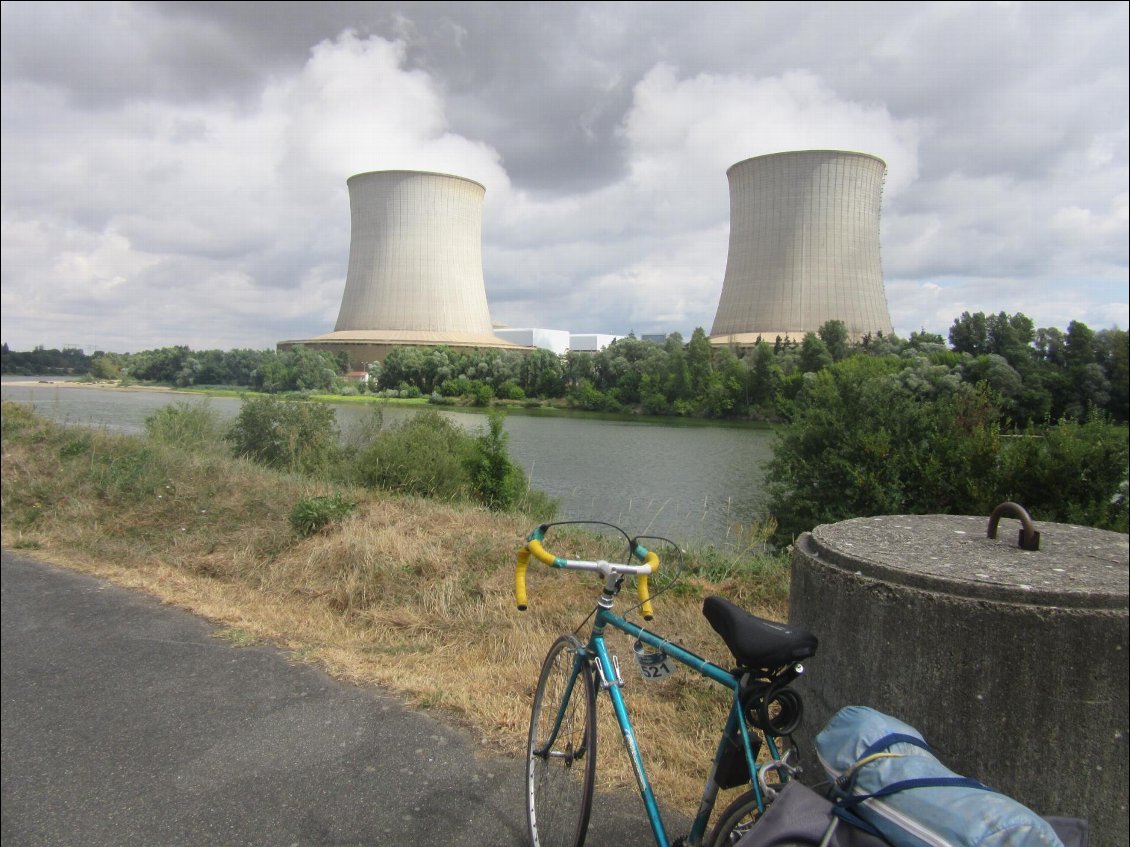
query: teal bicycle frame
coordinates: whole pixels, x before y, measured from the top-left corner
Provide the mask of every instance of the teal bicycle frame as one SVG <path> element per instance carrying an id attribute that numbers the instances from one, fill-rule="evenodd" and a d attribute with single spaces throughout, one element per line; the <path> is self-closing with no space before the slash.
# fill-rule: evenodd
<path id="1" fill-rule="evenodd" d="M 653 790 L 650 784 L 621 689 L 623 683 L 618 662 L 608 651 L 604 636 L 607 626 L 640 640 L 644 644 L 663 651 L 668 657 L 729 689 L 732 696 L 730 712 L 715 754 L 714 761 L 705 785 L 699 808 L 686 841 L 687 847 L 697 847 L 702 844 L 719 789 L 715 777 L 724 753 L 731 743 L 739 736 L 760 811 L 764 811 L 766 801 L 743 712 L 740 677 L 636 624 L 629 622 L 612 611 L 612 600 L 618 594 L 623 577 L 613 572 L 607 579 L 584 654 L 576 657 L 571 685 L 585 666 L 591 663 L 596 674 L 597 699 L 601 690 L 606 691 L 611 701 L 647 814 L 658 847 L 669 847 L 669 841 Z M 782 762 L 774 737 L 766 732 L 764 736 L 774 763 Z M 562 717 L 560 713 L 557 717 L 558 726 Z"/>

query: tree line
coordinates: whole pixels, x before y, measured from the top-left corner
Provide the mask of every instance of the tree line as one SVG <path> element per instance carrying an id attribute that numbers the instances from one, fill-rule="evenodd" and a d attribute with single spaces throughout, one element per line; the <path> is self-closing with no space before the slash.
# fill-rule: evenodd
<path id="1" fill-rule="evenodd" d="M 1027 315 L 964 313 L 954 321 L 947 338 L 922 331 L 906 339 L 878 334 L 852 342 L 842 321 L 829 321 L 799 342 L 775 338 L 743 350 L 713 345 L 700 327 L 686 341 L 675 332 L 662 344 L 628 335 L 598 352 L 570 351 L 560 356 L 550 351 L 463 350 L 447 347 L 403 347 L 392 350 L 383 362 L 370 364 L 364 380 L 348 379 L 346 356 L 300 347 L 284 352 L 245 349 L 193 351 L 183 345 L 125 354 L 37 349 L 29 353 L 2 352 L 3 373 L 87 373 L 98 379 L 126 379 L 180 386 L 235 386 L 270 393 L 307 392 L 429 398 L 435 404 L 548 403 L 595 411 L 787 422 L 805 382 L 838 362 L 857 357 L 887 360 L 904 390 L 922 399 L 954 393 L 958 386 L 986 385 L 998 397 L 1003 422 L 1015 427 L 1068 417 L 1080 420 L 1097 411 L 1120 423 L 1130 420 L 1130 340 L 1125 329 L 1094 330 L 1075 320 L 1066 329 L 1036 328 Z"/>

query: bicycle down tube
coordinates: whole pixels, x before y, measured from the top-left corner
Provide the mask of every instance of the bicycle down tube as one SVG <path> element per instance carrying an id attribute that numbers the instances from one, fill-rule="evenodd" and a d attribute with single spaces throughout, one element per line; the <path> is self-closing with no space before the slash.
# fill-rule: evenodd
<path id="1" fill-rule="evenodd" d="M 608 693 L 633 769 L 637 783 L 657 844 L 661 847 L 669 847 L 670 842 L 641 756 L 635 734 L 620 687 L 621 681 L 604 641 L 603 631 L 606 625 L 637 638 L 646 645 L 663 650 L 667 656 L 731 690 L 733 697 L 729 717 L 720 740 L 718 754 L 734 733 L 734 723 L 738 726 L 750 775 L 758 774 L 745 721 L 741 720 L 740 680 L 728 671 L 640 626 L 633 624 L 606 608 L 599 608 L 588 645 L 595 653 L 595 659 L 603 670 L 598 671 L 599 686 Z M 712 780 L 708 780 L 702 802 L 687 837 L 687 845 L 700 845 L 705 836 L 718 788 Z M 760 797 L 760 787 L 755 775 L 750 781 Z M 778 755 L 772 738 L 767 738 L 774 758 Z M 716 752 L 715 767 L 719 757 Z"/>

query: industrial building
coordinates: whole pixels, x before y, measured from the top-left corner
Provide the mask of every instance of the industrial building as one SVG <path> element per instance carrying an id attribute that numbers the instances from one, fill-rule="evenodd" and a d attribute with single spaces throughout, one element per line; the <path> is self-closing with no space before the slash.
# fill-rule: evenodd
<path id="1" fill-rule="evenodd" d="M 370 362 L 382 360 L 393 347 L 443 345 L 460 348 L 526 349 L 494 335 L 487 302 L 482 263 L 482 211 L 486 187 L 471 180 L 447 174 L 396 170 L 357 174 L 347 179 L 351 217 L 350 253 L 345 288 L 334 332 L 312 338 L 278 343 L 280 351 L 299 345 L 336 352 L 346 351 L 352 368 L 362 368 Z"/>
<path id="2" fill-rule="evenodd" d="M 880 210 L 886 166 L 883 160 L 869 154 L 829 150 L 812 150 L 765 155 L 738 162 L 727 170 L 730 193 L 730 238 L 724 282 L 710 336 L 713 344 L 749 347 L 761 339 L 772 344 L 777 338 L 799 340 L 831 320 L 843 321 L 852 339 L 893 332 L 883 286 L 879 234 Z"/>
<path id="3" fill-rule="evenodd" d="M 495 327 L 494 334 L 498 337 L 513 344 L 525 347 L 547 349 L 559 355 L 565 354 L 570 348 L 570 333 L 566 330 L 538 328 L 527 328 Z"/>

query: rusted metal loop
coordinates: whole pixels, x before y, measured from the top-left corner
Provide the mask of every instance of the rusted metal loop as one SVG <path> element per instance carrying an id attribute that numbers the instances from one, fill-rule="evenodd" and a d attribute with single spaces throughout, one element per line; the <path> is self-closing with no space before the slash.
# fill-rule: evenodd
<path id="1" fill-rule="evenodd" d="M 987 534 L 989 539 L 996 539 L 999 520 L 1004 516 L 1012 517 L 1021 520 L 1022 526 L 1018 538 L 1018 543 L 1021 549 L 1032 551 L 1039 550 L 1040 540 L 1040 534 L 1035 528 L 1032 520 L 1025 508 L 1014 502 L 1006 501 L 995 508 L 990 517 Z"/>

